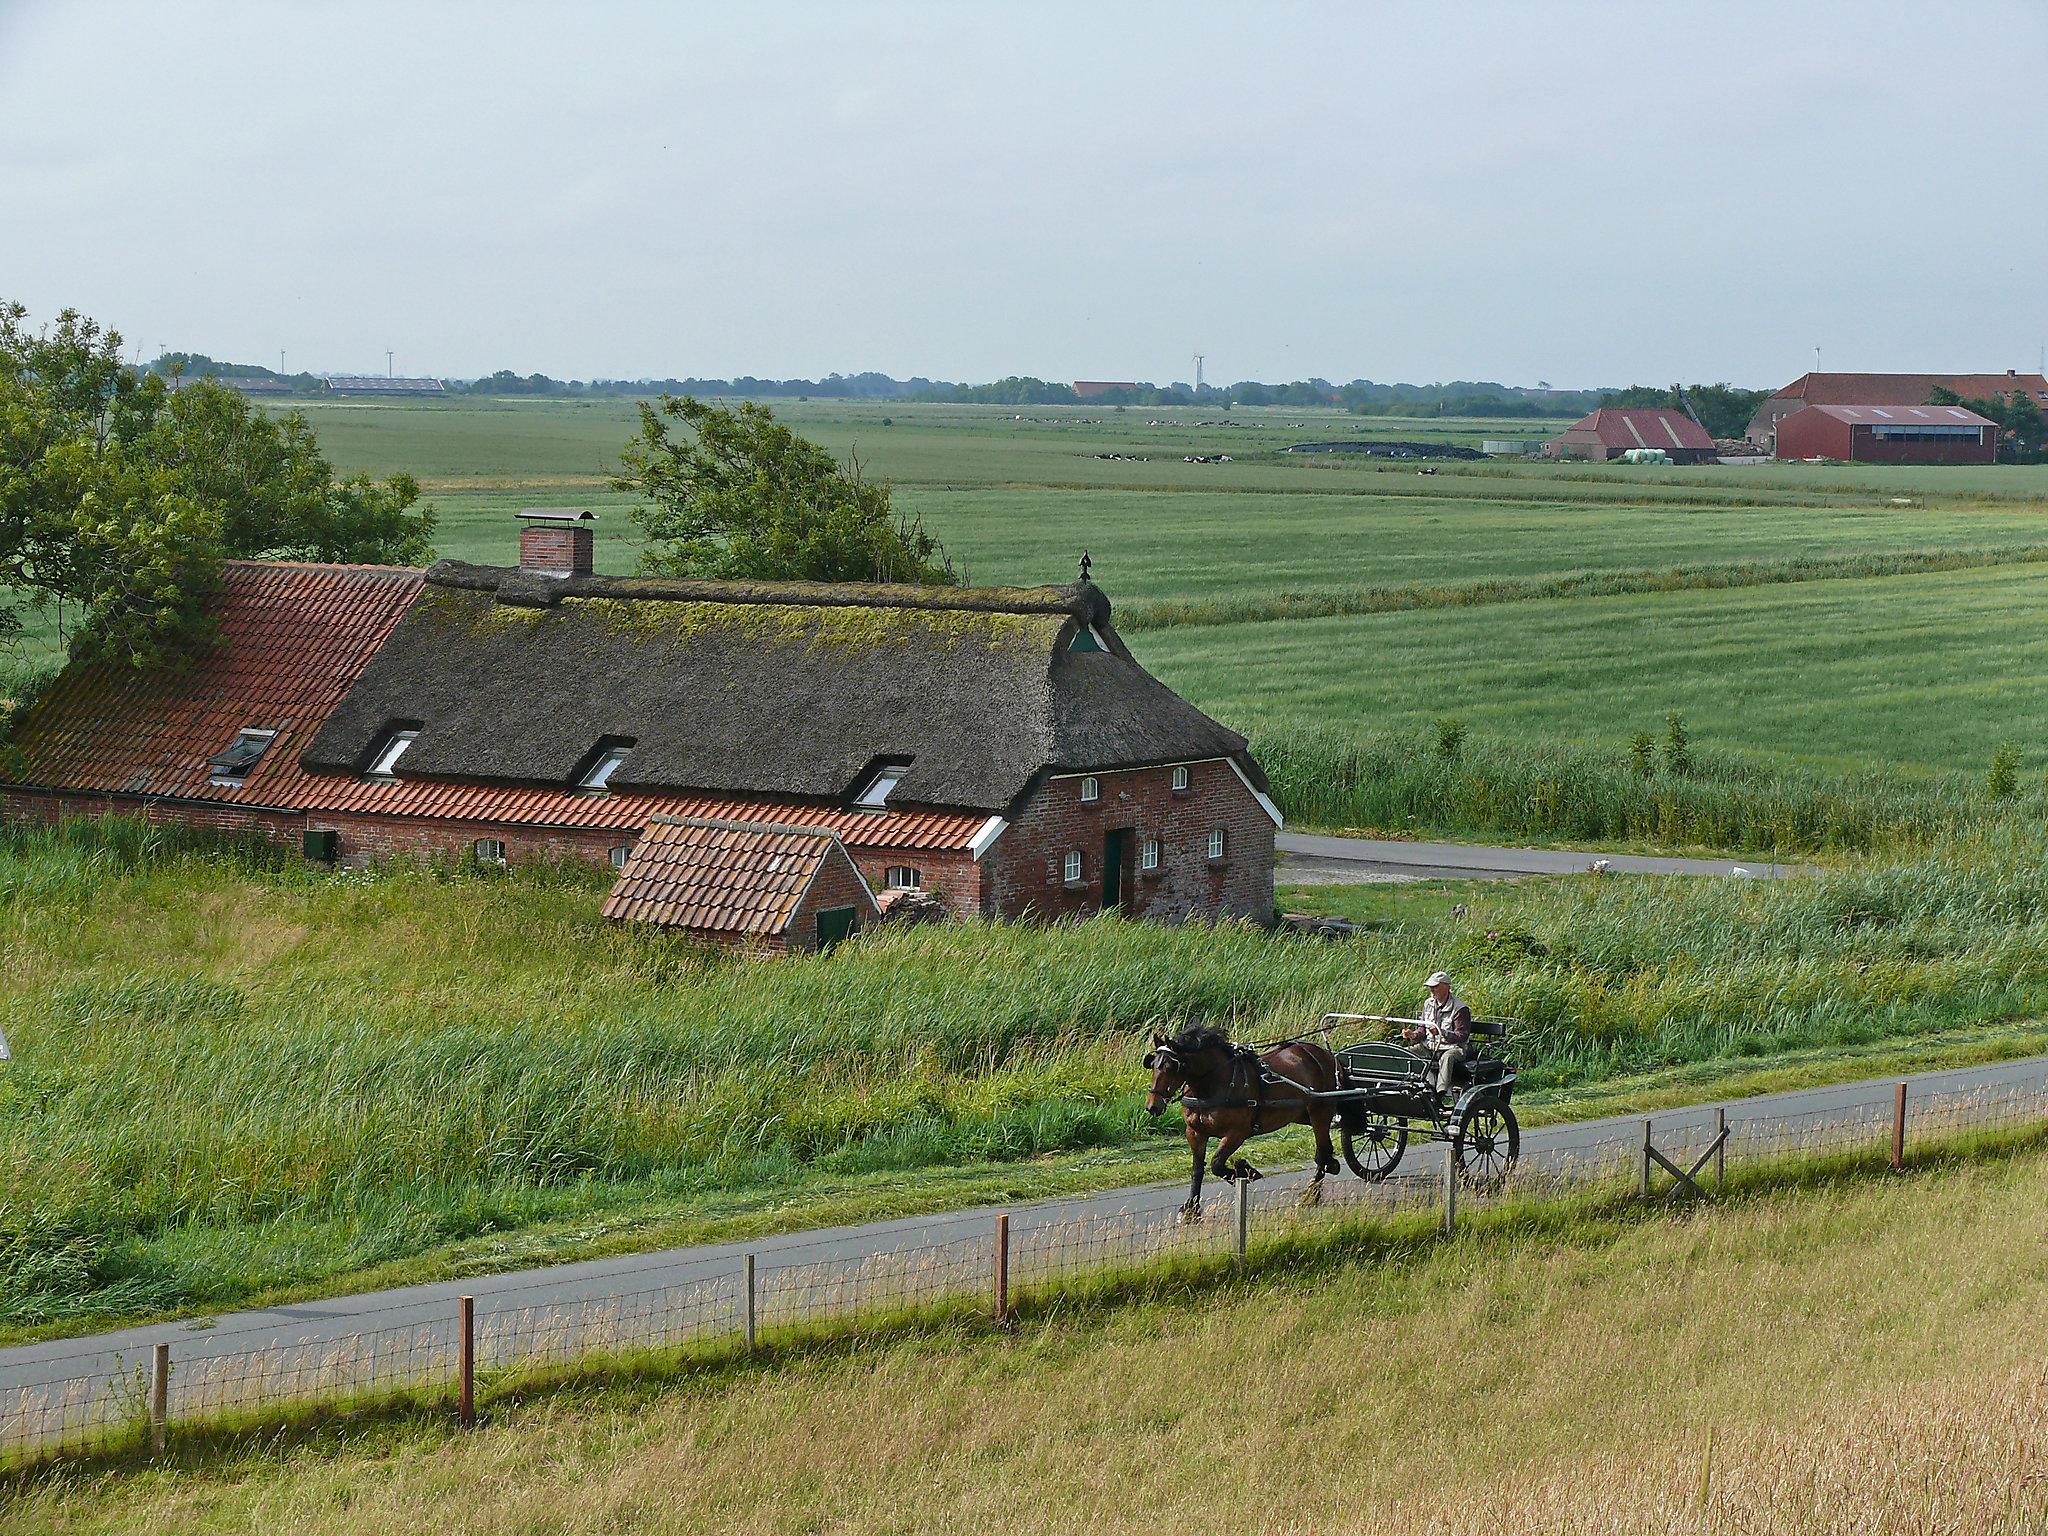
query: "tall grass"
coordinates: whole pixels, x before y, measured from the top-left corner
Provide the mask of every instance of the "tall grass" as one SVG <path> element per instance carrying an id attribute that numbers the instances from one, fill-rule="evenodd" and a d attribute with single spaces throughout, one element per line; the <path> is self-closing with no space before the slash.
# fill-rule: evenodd
<path id="1" fill-rule="evenodd" d="M 1645 762 L 1627 748 L 1573 746 L 1539 740 L 1464 737 L 1455 755 L 1439 752 L 1412 736 L 1354 735 L 1314 729 L 1255 733 L 1253 747 L 1289 820 L 1307 825 L 1586 841 L 1640 841 L 1791 855 L 1911 846 L 1954 834 L 1999 814 L 1980 780 L 1958 772 L 1916 779 L 1881 771 L 1845 773 L 1777 766 L 1751 759 L 1692 753 L 1685 773 Z M 2001 804 L 2037 821 L 2045 808 L 2038 794 Z"/>
<path id="2" fill-rule="evenodd" d="M 0 841 L 0 1020 L 17 1051 L 0 1080 L 0 1317 L 19 1320 L 206 1302 L 403 1258 L 452 1239 L 723 1190 L 796 1189 L 822 1178 L 1133 1144 L 1174 1131 L 1142 1115 L 1137 1054 L 1152 1022 L 1211 1019 L 1254 1037 L 1307 1028 L 1324 1010 L 1398 1007 L 1427 967 L 1449 964 L 1472 1002 L 1528 1021 L 1515 1049 L 1533 1093 L 1672 1064 L 1921 1034 L 2048 1009 L 2048 841 L 2002 828 L 1925 854 L 1792 883 L 1657 884 L 1616 879 L 1501 890 L 1432 925 L 1320 944 L 1238 927 L 1172 929 L 1107 920 L 1052 928 L 963 924 L 873 935 L 828 957 L 748 964 L 602 923 L 594 883 L 572 870 L 493 877 L 411 868 L 364 877 L 283 866 L 121 827 L 9 833 Z"/>

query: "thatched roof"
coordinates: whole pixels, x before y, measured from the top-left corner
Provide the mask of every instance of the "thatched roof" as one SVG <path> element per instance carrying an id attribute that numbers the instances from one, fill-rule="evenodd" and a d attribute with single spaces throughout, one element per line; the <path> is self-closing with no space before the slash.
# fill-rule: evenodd
<path id="1" fill-rule="evenodd" d="M 883 761 L 909 762 L 890 804 L 1006 810 L 1042 770 L 1100 769 L 1231 755 L 1260 783 L 1242 737 L 1211 720 L 1143 671 L 1113 631 L 1108 600 L 1093 584 L 1022 589 L 970 589 L 537 576 L 523 571 L 442 562 L 429 571 L 420 597 L 303 756 L 312 771 L 360 773 L 392 728 L 421 732 L 398 766 L 400 776 L 568 785 L 601 742 L 631 740 L 634 750 L 610 780 L 611 789 L 689 790 L 843 800 Z M 1070 649 L 1092 629 L 1105 649 Z"/>

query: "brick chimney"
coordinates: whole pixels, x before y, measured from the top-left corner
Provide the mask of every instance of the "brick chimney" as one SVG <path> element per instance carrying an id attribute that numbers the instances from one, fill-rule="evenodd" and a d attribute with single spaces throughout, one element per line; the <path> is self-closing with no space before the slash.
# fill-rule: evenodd
<path id="1" fill-rule="evenodd" d="M 590 526 L 597 514 L 580 508 L 527 508 L 517 514 L 522 523 L 519 550 L 520 569 L 535 574 L 555 577 L 588 576 L 594 572 L 594 531 Z"/>

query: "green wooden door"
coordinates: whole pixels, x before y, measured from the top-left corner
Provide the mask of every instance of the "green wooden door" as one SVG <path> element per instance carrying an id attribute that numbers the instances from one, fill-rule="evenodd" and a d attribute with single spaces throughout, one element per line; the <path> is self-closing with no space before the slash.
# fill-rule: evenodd
<path id="1" fill-rule="evenodd" d="M 816 947 L 821 952 L 828 950 L 854 933 L 858 926 L 858 913 L 854 906 L 819 910 L 816 921 Z"/>

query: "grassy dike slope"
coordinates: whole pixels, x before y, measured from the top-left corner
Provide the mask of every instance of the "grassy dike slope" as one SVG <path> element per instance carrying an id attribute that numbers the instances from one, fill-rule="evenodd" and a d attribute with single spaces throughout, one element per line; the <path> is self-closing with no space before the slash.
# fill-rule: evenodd
<path id="1" fill-rule="evenodd" d="M 602 921 L 601 879 L 584 872 L 490 877 L 401 867 L 368 877 L 206 851 L 120 825 L 0 837 L 0 1017 L 17 1057 L 0 1076 L 0 1327 L 81 1326 L 100 1317 L 222 1306 L 252 1297 L 414 1278 L 430 1254 L 490 1268 L 708 1235 L 723 1214 L 785 1227 L 1134 1177 L 1123 1153 L 1171 1154 L 1175 1126 L 1143 1116 L 1138 1055 L 1152 1021 L 1220 1020 L 1248 1039 L 1306 1029 L 1326 1010 L 1395 1007 L 1433 964 L 1451 965 L 1474 1005 L 1524 1020 L 1515 1045 L 1533 1111 L 1628 1076 L 1907 1041 L 1932 1044 L 2048 1011 L 2048 859 L 2009 822 L 1977 842 L 1789 883 L 1600 880 L 1503 887 L 1471 897 L 1470 909 L 1326 944 L 1236 927 L 946 925 L 872 936 L 829 957 L 750 965 Z M 962 1165 L 1018 1170 L 1004 1188 L 961 1188 Z M 537 1251 L 506 1236 L 542 1231 L 557 1244 Z"/>
<path id="2" fill-rule="evenodd" d="M 1030 1313 L 1014 1337 L 964 1323 L 885 1343 L 817 1348 L 755 1366 L 500 1403 L 469 1436 L 426 1414 L 129 1474 L 58 1471 L 0 1488 L 0 1524 L 28 1533 L 305 1531 L 334 1536 L 431 1529 L 445 1533 L 754 1532 L 1142 1532 L 1223 1528 L 1278 1532 L 1866 1533 L 2039 1531 L 2048 1515 L 2048 1378 L 2038 1356 L 2038 1319 L 2048 1300 L 2048 1178 L 2037 1147 L 1990 1161 L 1751 1197 L 1675 1218 L 1577 1219 L 1552 1229 L 1477 1231 L 1445 1245 L 1422 1238 L 1366 1261 L 1328 1257 L 1276 1278 L 1200 1287 L 1121 1307 Z"/>

